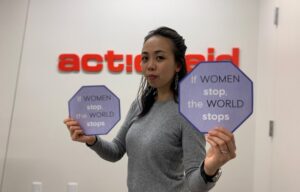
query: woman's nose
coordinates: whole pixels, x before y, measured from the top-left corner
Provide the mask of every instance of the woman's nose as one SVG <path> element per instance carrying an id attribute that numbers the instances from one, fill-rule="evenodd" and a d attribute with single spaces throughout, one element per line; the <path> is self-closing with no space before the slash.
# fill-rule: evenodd
<path id="1" fill-rule="evenodd" d="M 156 63 L 154 59 L 150 59 L 148 63 L 147 68 L 149 70 L 155 70 L 156 66 Z"/>

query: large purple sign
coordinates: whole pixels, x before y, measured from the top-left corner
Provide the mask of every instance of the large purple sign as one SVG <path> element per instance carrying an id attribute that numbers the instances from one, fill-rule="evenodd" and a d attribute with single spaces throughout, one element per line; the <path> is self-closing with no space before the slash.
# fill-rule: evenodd
<path id="1" fill-rule="evenodd" d="M 82 86 L 77 92 L 69 101 L 69 114 L 73 119 L 77 120 L 84 131 L 85 135 L 103 135 L 108 133 L 115 125 L 120 119 L 120 101 L 118 97 L 114 94 L 105 86 L 100 85 L 98 86 Z"/>
<path id="2" fill-rule="evenodd" d="M 230 62 L 204 62 L 197 65 L 179 84 L 179 112 L 201 132 L 206 133 L 210 130 L 218 126 L 226 128 L 232 132 L 238 128 L 253 112 L 253 83 L 242 71 Z"/>

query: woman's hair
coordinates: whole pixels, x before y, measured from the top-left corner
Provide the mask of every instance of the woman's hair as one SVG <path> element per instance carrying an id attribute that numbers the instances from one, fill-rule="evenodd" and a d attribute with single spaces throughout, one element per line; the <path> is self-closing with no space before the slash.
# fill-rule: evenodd
<path id="1" fill-rule="evenodd" d="M 161 36 L 167 38 L 172 41 L 173 47 L 173 51 L 175 62 L 180 68 L 180 70 L 178 73 L 178 79 L 177 81 L 174 75 L 173 80 L 171 84 L 171 89 L 173 93 L 174 97 L 174 101 L 178 103 L 178 83 L 186 74 L 187 73 L 186 68 L 185 53 L 187 48 L 185 44 L 185 41 L 181 35 L 180 35 L 174 30 L 170 28 L 166 27 L 160 27 L 156 29 L 149 32 L 148 34 L 144 39 L 144 43 L 149 39 L 154 36 Z M 138 99 L 140 99 L 141 109 L 141 113 L 140 111 L 139 117 L 142 117 L 147 114 L 153 105 L 155 101 L 155 99 L 157 92 L 156 88 L 151 87 L 148 83 L 144 76 L 143 75 L 140 85 L 138 93 Z"/>

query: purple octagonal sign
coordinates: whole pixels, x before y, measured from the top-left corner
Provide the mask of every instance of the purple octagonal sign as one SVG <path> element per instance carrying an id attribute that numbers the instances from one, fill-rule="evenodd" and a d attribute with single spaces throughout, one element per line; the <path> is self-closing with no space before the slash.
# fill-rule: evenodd
<path id="1" fill-rule="evenodd" d="M 86 135 L 103 135 L 108 133 L 115 125 L 120 119 L 120 101 L 118 97 L 113 93 L 105 86 L 101 85 L 97 86 L 82 86 L 76 93 L 68 102 L 69 106 L 69 113 L 70 117 L 78 121 L 83 130 Z"/>
<path id="2" fill-rule="evenodd" d="M 195 128 L 201 132 L 206 133 L 210 130 L 216 127 L 224 127 L 232 132 L 238 128 L 253 112 L 253 82 L 237 67 L 230 62 L 204 62 L 197 65 L 179 84 L 179 111 L 185 118 L 193 124 Z"/>

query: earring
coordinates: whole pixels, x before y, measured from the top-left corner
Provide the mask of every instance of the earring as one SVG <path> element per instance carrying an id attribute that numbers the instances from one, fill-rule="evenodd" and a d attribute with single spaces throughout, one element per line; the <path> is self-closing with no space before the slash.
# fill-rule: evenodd
<path id="1" fill-rule="evenodd" d="M 174 87 L 175 90 L 179 89 L 178 88 L 178 84 L 179 78 L 178 71 L 175 76 Z"/>
<path id="2" fill-rule="evenodd" d="M 145 91 L 146 92 L 146 96 L 148 96 L 153 90 L 153 88 L 149 85 L 148 85 Z"/>
<path id="3" fill-rule="evenodd" d="M 151 88 L 152 87 L 148 86 L 145 91 L 147 96 L 148 94 L 149 96 L 150 91 L 151 93 Z"/>
<path id="4" fill-rule="evenodd" d="M 152 88 L 153 92 L 153 96 L 156 96 L 157 92 L 158 91 L 154 88 Z"/>

